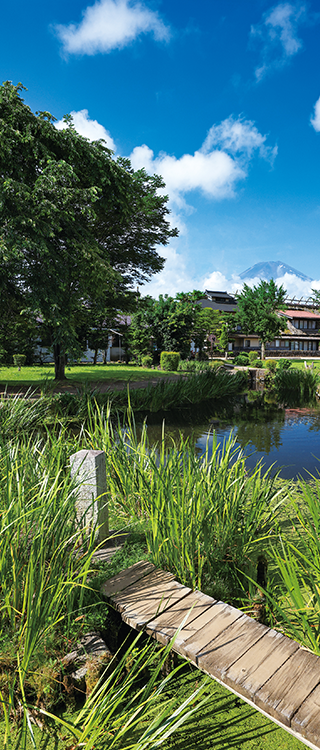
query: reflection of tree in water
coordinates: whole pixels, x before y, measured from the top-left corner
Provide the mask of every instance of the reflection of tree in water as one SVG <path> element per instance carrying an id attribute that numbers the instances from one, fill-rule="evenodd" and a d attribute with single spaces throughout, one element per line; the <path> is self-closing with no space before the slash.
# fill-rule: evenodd
<path id="1" fill-rule="evenodd" d="M 283 421 L 275 421 L 271 422 L 243 422 L 239 424 L 237 428 L 237 441 L 243 449 L 246 444 L 250 442 L 258 452 L 262 452 L 267 454 L 274 448 L 279 449 L 280 444 L 282 446 L 281 433 L 284 425 Z"/>
<path id="2" fill-rule="evenodd" d="M 320 432 L 320 413 L 319 409 L 315 410 L 315 409 L 312 410 L 305 408 L 296 409 L 285 409 L 285 415 L 286 423 L 293 426 L 298 422 L 302 423 L 307 426 L 309 432 Z"/>

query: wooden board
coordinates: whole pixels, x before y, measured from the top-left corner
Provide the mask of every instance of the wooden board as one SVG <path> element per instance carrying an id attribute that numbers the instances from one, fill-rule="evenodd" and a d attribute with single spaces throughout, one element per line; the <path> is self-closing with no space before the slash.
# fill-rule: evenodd
<path id="1" fill-rule="evenodd" d="M 264 636 L 251 646 L 248 651 L 238 658 L 227 671 L 224 677 L 225 683 L 234 689 L 240 694 L 254 701 L 254 696 L 270 678 L 287 660 L 299 647 L 297 643 L 272 629 L 266 628 Z"/>
<path id="2" fill-rule="evenodd" d="M 199 668 L 205 671 L 212 676 L 222 679 L 227 671 L 234 662 L 246 653 L 251 646 L 262 639 L 267 629 L 268 628 L 243 614 L 216 636 L 206 647 L 204 653 L 198 655 L 197 662 Z"/>
<path id="3" fill-rule="evenodd" d="M 320 681 L 320 662 L 319 657 L 299 647 L 295 652 L 276 672 L 255 695 L 255 703 L 272 716 L 273 716 L 284 724 L 290 726 L 291 720 L 294 715 L 308 696 Z"/>
<path id="4" fill-rule="evenodd" d="M 172 638 L 186 616 L 186 621 L 177 636 L 173 648 L 205 672 L 218 680 L 288 730 L 315 750 L 320 750 L 320 658 L 304 649 L 291 639 L 257 622 L 233 607 L 198 592 L 194 592 L 176 581 L 172 574 L 157 569 L 149 563 L 140 562 L 104 583 L 101 590 L 114 604 L 121 613 L 122 619 L 136 629 L 146 627 L 146 631 L 165 644 Z"/>
<path id="5" fill-rule="evenodd" d="M 172 607 L 176 602 L 181 600 L 190 593 L 191 589 L 184 586 L 176 582 L 170 574 L 163 571 L 155 571 L 140 581 L 114 597 L 113 598 L 114 603 L 121 613 L 123 620 L 132 627 L 139 629 L 161 612 Z"/>
<path id="6" fill-rule="evenodd" d="M 189 593 L 184 599 L 174 604 L 171 608 L 148 623 L 147 632 L 163 644 L 167 644 L 170 639 L 172 639 L 184 619 L 187 618 L 185 625 L 182 628 L 176 638 L 173 646 L 174 650 L 180 651 L 180 647 L 186 640 L 197 632 L 199 619 L 201 615 L 208 611 L 215 602 L 215 600 L 199 591 Z"/>
<path id="7" fill-rule="evenodd" d="M 198 661 L 200 657 L 205 657 L 209 649 L 211 641 L 225 631 L 229 626 L 243 615 L 243 613 L 231 606 L 220 602 L 216 602 L 209 611 L 205 612 L 203 617 L 204 623 L 201 623 L 201 618 L 199 618 L 199 625 L 202 625 L 198 631 L 188 639 L 185 642 L 181 647 L 181 653 L 198 666 Z"/>
<path id="8" fill-rule="evenodd" d="M 293 717 L 291 723 L 291 727 L 309 741 L 319 745 L 320 731 L 320 685 L 318 685 L 301 705 L 297 713 Z"/>
<path id="9" fill-rule="evenodd" d="M 135 564 L 129 568 L 119 573 L 103 583 L 101 589 L 101 593 L 108 598 L 113 597 L 116 593 L 121 591 L 144 577 L 156 569 L 153 564 L 145 561 L 142 561 Z"/>

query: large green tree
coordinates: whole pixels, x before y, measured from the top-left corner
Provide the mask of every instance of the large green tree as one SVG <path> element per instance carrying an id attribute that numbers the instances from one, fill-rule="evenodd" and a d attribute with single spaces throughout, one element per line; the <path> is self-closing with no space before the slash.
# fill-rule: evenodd
<path id="1" fill-rule="evenodd" d="M 174 297 L 167 295 L 160 295 L 158 301 L 150 297 L 143 298 L 139 301 L 137 311 L 132 318 L 131 335 L 131 350 L 138 359 L 145 353 L 155 351 L 159 356 L 162 350 L 179 352 L 183 358 L 190 354 L 190 345 L 193 338 L 194 328 L 197 317 L 201 310 L 198 304 L 199 299 L 203 298 L 203 294 L 195 289 L 193 292 L 179 293 Z"/>
<path id="2" fill-rule="evenodd" d="M 137 283 L 143 283 L 162 268 L 164 262 L 157 252 L 157 246 L 166 244 L 177 232 L 168 222 L 167 196 L 162 195 L 164 184 L 160 176 L 148 176 L 144 170 L 134 171 L 128 159 L 115 159 L 102 141 L 90 142 L 75 131 L 71 118 L 66 116 L 66 130 L 56 130 L 53 117 L 47 112 L 32 113 L 21 97 L 22 86 L 5 82 L 0 88 L 0 255 L 3 270 L 24 300 L 25 308 L 42 319 L 42 329 L 51 340 L 55 363 L 55 378 L 64 379 L 66 355 L 79 354 L 80 345 L 77 327 L 85 312 L 97 306 L 100 299 L 102 308 L 108 307 L 108 298 L 115 300 L 116 290 L 122 296 Z"/>
<path id="3" fill-rule="evenodd" d="M 235 323 L 240 324 L 242 332 L 246 334 L 255 333 L 259 336 L 261 343 L 261 359 L 265 359 L 265 344 L 271 341 L 285 329 L 287 325 L 286 318 L 280 317 L 276 314 L 278 310 L 285 308 L 285 302 L 286 292 L 282 286 L 278 287 L 272 278 L 269 282 L 262 280 L 258 286 L 253 286 L 252 288 L 245 284 L 241 292 L 236 295 L 237 301 L 237 311 L 235 317 Z"/>

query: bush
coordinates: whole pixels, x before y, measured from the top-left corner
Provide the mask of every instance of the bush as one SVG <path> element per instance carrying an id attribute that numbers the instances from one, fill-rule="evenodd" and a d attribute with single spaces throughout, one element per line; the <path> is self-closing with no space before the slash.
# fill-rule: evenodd
<path id="1" fill-rule="evenodd" d="M 292 362 L 288 359 L 282 358 L 277 362 L 277 369 L 280 370 L 288 370 L 291 366 Z"/>
<path id="2" fill-rule="evenodd" d="M 245 366 L 249 366 L 250 363 L 249 360 L 248 356 L 243 354 L 240 354 L 235 358 L 234 363 L 236 365 Z"/>
<path id="3" fill-rule="evenodd" d="M 177 371 L 179 366 L 180 354 L 176 352 L 170 352 L 162 351 L 160 357 L 160 368 L 165 371 Z"/>
<path id="4" fill-rule="evenodd" d="M 277 361 L 272 359 L 269 359 L 265 361 L 266 368 L 272 373 L 276 373 L 275 372 L 277 368 Z"/>
<path id="5" fill-rule="evenodd" d="M 151 368 L 153 363 L 153 359 L 151 355 L 144 355 L 141 360 L 142 367 L 149 368 Z"/>
<path id="6" fill-rule="evenodd" d="M 25 364 L 26 359 L 26 355 L 22 354 L 14 354 L 13 357 L 14 365 L 18 367 L 18 368 L 20 372 L 21 367 Z"/>
<path id="7" fill-rule="evenodd" d="M 249 354 L 249 359 L 250 365 L 255 365 L 256 361 L 258 358 L 258 352 L 254 351 L 250 351 Z"/>
<path id="8" fill-rule="evenodd" d="M 260 359 L 256 359 L 254 363 L 254 367 L 259 368 L 263 368 L 263 361 Z"/>
<path id="9" fill-rule="evenodd" d="M 178 371 L 181 372 L 192 372 L 197 373 L 202 372 L 211 371 L 213 366 L 211 362 L 205 361 L 187 360 L 183 360 L 179 362 Z"/>

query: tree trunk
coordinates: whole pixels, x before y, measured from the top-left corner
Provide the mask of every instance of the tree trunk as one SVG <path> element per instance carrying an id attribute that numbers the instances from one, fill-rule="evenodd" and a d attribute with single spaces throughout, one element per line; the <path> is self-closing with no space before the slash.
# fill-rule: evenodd
<path id="1" fill-rule="evenodd" d="M 93 361 L 93 365 L 96 365 L 97 364 L 98 348 L 95 348 L 94 353 Z"/>
<path id="2" fill-rule="evenodd" d="M 54 353 L 55 373 L 55 380 L 66 380 L 65 370 L 66 358 L 65 353 L 62 349 L 60 344 L 55 344 L 53 348 Z"/>
<path id="3" fill-rule="evenodd" d="M 261 359 L 262 361 L 265 360 L 265 344 L 262 340 L 261 342 Z"/>

